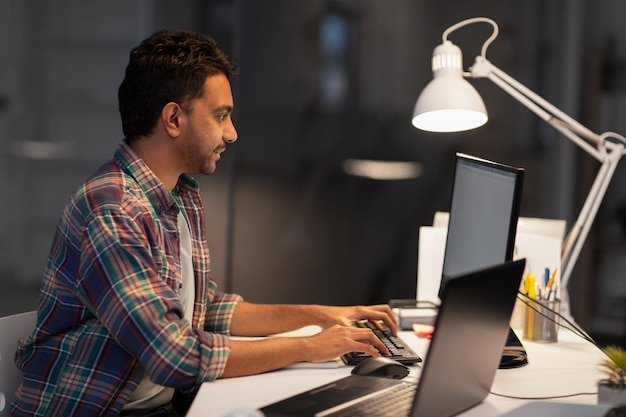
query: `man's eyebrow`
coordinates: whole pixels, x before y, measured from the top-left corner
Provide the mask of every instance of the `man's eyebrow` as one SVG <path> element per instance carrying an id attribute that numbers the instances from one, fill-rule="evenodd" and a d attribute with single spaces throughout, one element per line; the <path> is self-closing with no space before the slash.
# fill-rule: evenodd
<path id="1" fill-rule="evenodd" d="M 233 106 L 231 105 L 224 105 L 220 106 L 215 109 L 214 110 L 215 113 L 223 112 L 232 113 L 233 109 Z"/>

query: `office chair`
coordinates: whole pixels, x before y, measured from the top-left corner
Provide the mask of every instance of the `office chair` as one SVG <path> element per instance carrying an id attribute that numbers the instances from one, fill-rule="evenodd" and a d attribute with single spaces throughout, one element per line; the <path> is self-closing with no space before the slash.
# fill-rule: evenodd
<path id="1" fill-rule="evenodd" d="M 9 416 L 10 405 L 21 379 L 21 375 L 20 371 L 16 366 L 14 360 L 18 339 L 28 337 L 35 327 L 36 317 L 36 311 L 32 311 L 0 318 L 0 417 Z"/>

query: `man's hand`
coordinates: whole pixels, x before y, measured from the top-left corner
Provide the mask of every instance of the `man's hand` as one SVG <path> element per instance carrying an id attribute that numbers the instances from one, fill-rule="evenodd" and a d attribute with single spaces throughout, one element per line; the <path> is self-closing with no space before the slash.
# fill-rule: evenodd
<path id="1" fill-rule="evenodd" d="M 385 346 L 374 334 L 371 330 L 364 328 L 359 328 L 352 326 L 335 325 L 315 335 L 308 338 L 308 347 L 307 351 L 310 356 L 305 360 L 311 362 L 322 362 L 332 360 L 347 353 L 354 352 L 363 352 L 371 356 L 379 356 L 389 354 L 388 350 Z"/>
<path id="2" fill-rule="evenodd" d="M 360 320 L 379 321 L 383 321 L 390 330 L 393 335 L 397 335 L 398 326 L 394 315 L 391 309 L 388 305 L 376 305 L 372 306 L 355 306 L 343 307 L 321 306 L 322 320 L 319 325 L 326 328 L 336 324 L 340 324 L 346 326 L 350 326 L 355 322 Z"/>

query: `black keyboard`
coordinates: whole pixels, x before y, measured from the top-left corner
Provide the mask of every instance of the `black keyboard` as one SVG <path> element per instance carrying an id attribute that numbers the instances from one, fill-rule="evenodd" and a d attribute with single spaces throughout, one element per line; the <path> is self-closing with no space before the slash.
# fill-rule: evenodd
<path id="1" fill-rule="evenodd" d="M 355 326 L 363 328 L 369 328 L 382 342 L 388 349 L 390 353 L 384 356 L 395 360 L 404 364 L 413 364 L 422 361 L 421 357 L 410 348 L 401 338 L 393 335 L 387 326 L 382 323 L 363 320 L 355 323 Z M 362 352 L 352 352 L 342 356 L 343 361 L 350 365 L 354 365 L 371 356 Z"/>

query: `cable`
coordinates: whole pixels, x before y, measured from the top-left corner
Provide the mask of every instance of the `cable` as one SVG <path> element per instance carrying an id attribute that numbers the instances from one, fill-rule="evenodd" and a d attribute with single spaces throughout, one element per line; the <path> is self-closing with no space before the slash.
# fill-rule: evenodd
<path id="1" fill-rule="evenodd" d="M 597 395 L 597 392 L 588 392 L 590 393 L 585 392 L 569 394 L 558 395 L 550 396 L 536 396 L 538 397 L 532 396 L 527 397 L 519 396 L 515 396 L 497 393 L 490 391 L 490 394 L 501 397 L 514 399 L 525 400 L 545 400 L 565 398 L 578 396 L 591 395 Z"/>
<path id="2" fill-rule="evenodd" d="M 538 301 L 521 292 L 518 292 L 517 299 L 524 303 L 528 307 L 545 318 L 553 322 L 559 326 L 570 331 L 591 344 L 599 350 L 605 355 L 607 355 L 600 345 L 587 333 L 581 328 L 562 315 L 562 314 L 542 304 L 539 309 L 534 306 Z M 585 392 L 547 396 L 519 396 L 503 394 L 490 391 L 490 394 L 500 397 L 523 400 L 545 400 L 556 399 L 588 395 L 597 395 L 597 392 Z M 567 326 L 553 319 L 554 316 L 550 316 L 541 311 L 539 311 L 545 309 L 557 316 L 563 321 L 567 323 Z"/>
<path id="3" fill-rule="evenodd" d="M 536 308 L 533 304 L 537 302 L 537 300 L 531 298 L 527 295 L 519 291 L 517 299 L 533 310 L 537 313 L 561 327 L 570 331 L 591 344 L 605 355 L 607 355 L 603 348 L 585 331 L 577 325 L 572 322 L 560 313 L 542 304 L 541 308 L 549 311 L 560 318 L 563 321 L 569 326 L 563 325 L 561 321 L 557 321 L 548 315 Z"/>
<path id="4" fill-rule="evenodd" d="M 477 17 L 464 20 L 453 25 L 448 28 L 444 31 L 442 35 L 442 40 L 445 44 L 448 40 L 448 36 L 453 32 L 464 26 L 479 22 L 483 22 L 488 23 L 492 25 L 493 31 L 491 35 L 484 43 L 481 50 L 481 56 L 486 59 L 486 52 L 488 47 L 497 37 L 499 33 L 499 28 L 496 22 L 490 18 L 482 17 Z"/>

